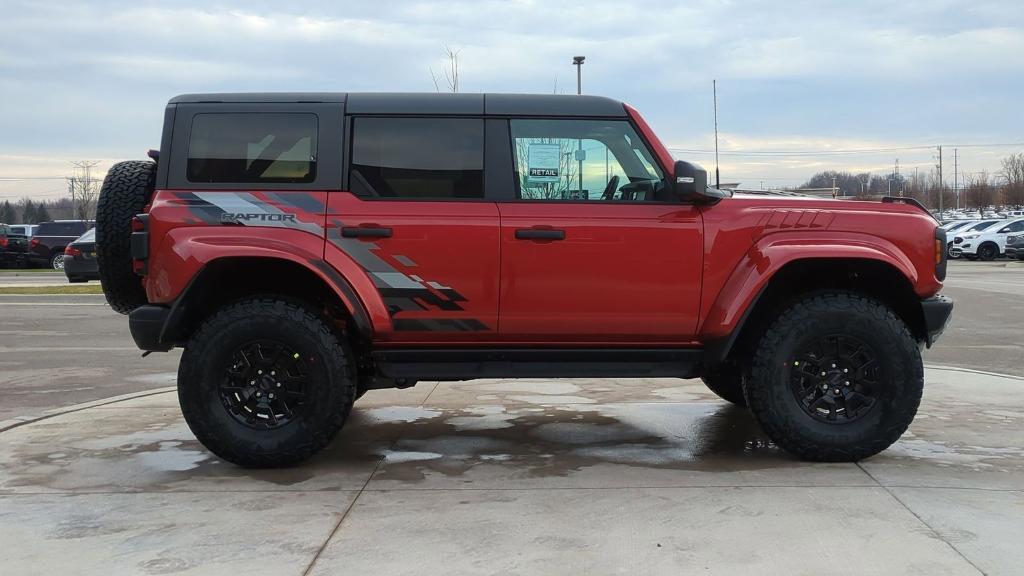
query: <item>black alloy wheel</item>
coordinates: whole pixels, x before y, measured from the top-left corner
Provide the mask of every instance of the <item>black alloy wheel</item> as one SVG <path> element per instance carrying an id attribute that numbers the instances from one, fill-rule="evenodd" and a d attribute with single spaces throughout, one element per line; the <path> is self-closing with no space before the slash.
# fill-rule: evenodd
<path id="1" fill-rule="evenodd" d="M 228 411 L 235 420 L 252 428 L 264 430 L 283 426 L 291 422 L 304 407 L 308 371 L 305 361 L 299 353 L 282 343 L 270 340 L 260 340 L 240 346 L 233 353 L 225 372 L 225 377 L 219 388 L 221 400 Z"/>
<path id="2" fill-rule="evenodd" d="M 847 335 L 832 335 L 824 337 L 810 338 L 800 345 L 800 351 L 792 361 L 790 368 L 790 386 L 805 413 L 817 420 L 830 423 L 852 422 L 865 416 L 875 405 L 879 388 L 879 366 L 876 352 L 864 342 Z"/>

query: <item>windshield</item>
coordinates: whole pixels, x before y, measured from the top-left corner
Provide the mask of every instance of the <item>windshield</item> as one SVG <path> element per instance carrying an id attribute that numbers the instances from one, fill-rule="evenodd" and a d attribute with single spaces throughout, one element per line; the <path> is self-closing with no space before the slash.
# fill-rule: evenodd
<path id="1" fill-rule="evenodd" d="M 966 232 L 978 232 L 983 231 L 991 227 L 999 222 L 999 220 L 991 220 L 978 223 L 966 229 Z"/>
<path id="2" fill-rule="evenodd" d="M 77 239 L 76 238 L 75 242 L 95 242 L 95 228 L 89 230 Z"/>
<path id="3" fill-rule="evenodd" d="M 947 231 L 951 231 L 958 230 L 977 221 L 967 220 L 969 221 L 964 221 L 952 223 L 948 224 L 946 228 Z"/>

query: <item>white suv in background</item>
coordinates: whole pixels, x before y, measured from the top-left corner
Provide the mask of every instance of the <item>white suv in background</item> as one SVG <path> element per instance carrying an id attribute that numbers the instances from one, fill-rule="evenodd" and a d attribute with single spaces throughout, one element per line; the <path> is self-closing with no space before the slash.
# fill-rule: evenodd
<path id="1" fill-rule="evenodd" d="M 957 234 L 950 249 L 950 255 L 963 256 L 969 259 L 993 260 L 1005 253 L 1007 235 L 1024 232 L 1024 217 L 1011 220 L 1001 221 L 979 230 L 970 230 Z"/>
<path id="2" fill-rule="evenodd" d="M 988 219 L 984 220 L 970 220 L 951 225 L 947 229 L 947 256 L 952 259 L 958 258 L 962 255 L 959 250 L 954 250 L 954 246 L 955 239 L 958 235 L 962 236 L 972 232 L 983 230 L 1000 222 L 1000 219 Z"/>

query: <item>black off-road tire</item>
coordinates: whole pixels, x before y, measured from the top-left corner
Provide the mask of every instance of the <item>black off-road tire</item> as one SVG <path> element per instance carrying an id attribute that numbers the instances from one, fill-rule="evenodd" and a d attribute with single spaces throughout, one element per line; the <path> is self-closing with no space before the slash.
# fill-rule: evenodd
<path id="1" fill-rule="evenodd" d="M 923 366 L 919 348 L 906 326 L 890 309 L 876 300 L 852 293 L 833 293 L 814 296 L 797 302 L 781 313 L 761 338 L 753 358 L 749 378 L 745 382 L 745 394 L 749 408 L 767 435 L 781 448 L 805 460 L 837 462 L 853 462 L 869 457 L 886 449 L 904 433 L 916 415 L 923 389 Z M 861 417 L 848 421 L 825 422 L 811 416 L 805 409 L 790 383 L 795 369 L 793 358 L 811 339 L 839 335 L 858 339 L 876 352 L 878 392 L 873 405 Z"/>
<path id="2" fill-rule="evenodd" d="M 130 248 L 132 218 L 143 211 L 144 206 L 150 201 L 155 187 L 156 163 L 149 161 L 124 161 L 112 166 L 104 180 L 97 203 L 96 222 L 96 255 L 101 285 L 107 301 L 113 310 L 126 315 L 136 308 L 147 303 L 146 295 L 139 276 L 133 272 Z"/>
<path id="3" fill-rule="evenodd" d="M 700 378 L 710 390 L 722 399 L 737 406 L 743 407 L 747 406 L 743 391 L 741 368 L 733 363 L 727 362 L 706 371 Z"/>
<path id="4" fill-rule="evenodd" d="M 350 347 L 320 317 L 300 303 L 268 297 L 254 297 L 230 305 L 209 318 L 188 341 L 180 362 L 178 377 L 179 402 L 186 422 L 199 441 L 220 458 L 244 467 L 257 468 L 284 467 L 304 461 L 328 445 L 344 424 L 350 412 L 356 391 L 356 381 Z M 302 404 L 298 406 L 292 419 L 274 428 L 258 429 L 241 422 L 227 407 L 221 393 L 235 351 L 251 342 L 268 340 L 281 343 L 295 351 L 309 369 Z"/>

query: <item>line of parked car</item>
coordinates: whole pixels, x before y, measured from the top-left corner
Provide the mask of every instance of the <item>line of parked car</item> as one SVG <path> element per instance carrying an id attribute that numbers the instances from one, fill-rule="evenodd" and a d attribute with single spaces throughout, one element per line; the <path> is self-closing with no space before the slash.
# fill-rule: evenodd
<path id="1" fill-rule="evenodd" d="M 950 258 L 962 258 L 989 261 L 1002 257 L 1024 259 L 1024 213 L 1017 213 L 1008 218 L 994 218 L 970 220 L 954 220 L 943 224 L 947 234 L 947 250 Z"/>
<path id="2" fill-rule="evenodd" d="M 0 224 L 0 267 L 14 268 L 44 267 L 64 271 L 70 282 L 84 282 L 90 280 L 99 280 L 95 257 L 95 222 L 84 220 L 59 220 L 35 225 L 26 225 Z"/>

